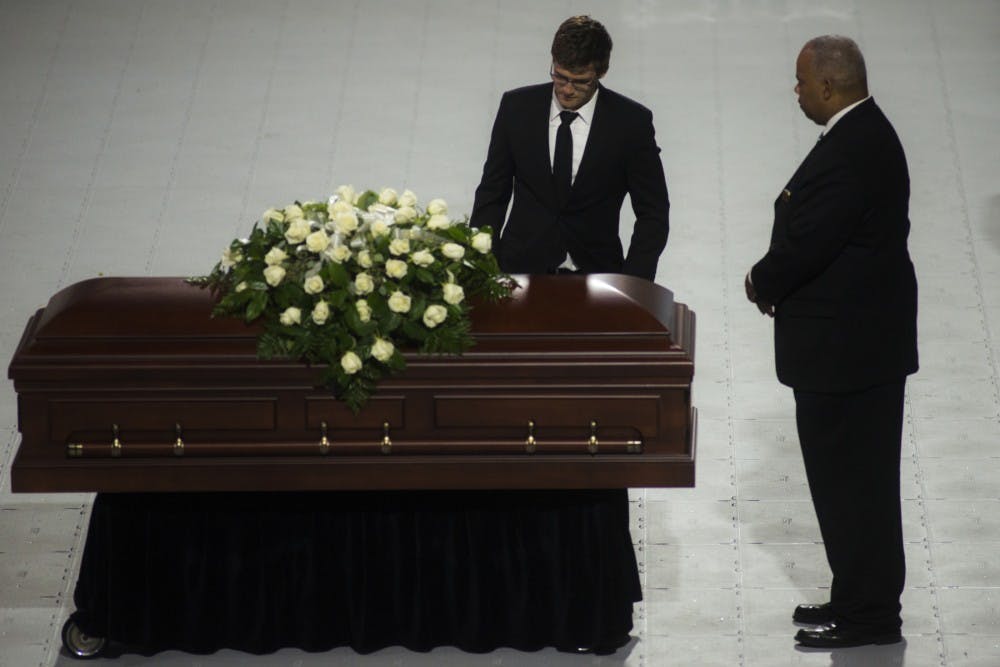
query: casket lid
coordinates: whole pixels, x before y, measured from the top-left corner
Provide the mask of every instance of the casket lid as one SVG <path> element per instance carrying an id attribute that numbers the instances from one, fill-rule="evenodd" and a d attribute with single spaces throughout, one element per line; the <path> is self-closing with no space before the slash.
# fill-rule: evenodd
<path id="1" fill-rule="evenodd" d="M 211 292 L 174 277 L 103 277 L 82 281 L 57 292 L 28 326 L 10 369 L 12 378 L 17 365 L 82 356 L 116 357 L 121 356 L 254 357 L 259 327 L 234 318 L 210 316 L 215 300 Z M 514 276 L 520 285 L 511 298 L 499 303 L 477 302 L 472 309 L 472 331 L 477 344 L 468 354 L 502 353 L 512 349 L 563 352 L 581 343 L 589 351 L 598 349 L 666 352 L 682 343 L 674 332 L 675 308 L 672 291 L 645 280 L 615 273 L 559 276 Z"/>

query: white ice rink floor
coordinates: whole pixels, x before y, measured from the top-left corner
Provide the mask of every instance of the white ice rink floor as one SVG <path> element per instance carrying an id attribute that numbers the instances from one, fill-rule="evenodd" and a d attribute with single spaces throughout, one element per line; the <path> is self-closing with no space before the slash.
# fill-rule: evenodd
<path id="1" fill-rule="evenodd" d="M 588 12 L 606 24 L 616 44 L 605 84 L 652 108 L 672 201 L 670 238 L 656 277 L 698 316 L 694 402 L 700 414 L 696 489 L 633 489 L 632 530 L 645 587 L 630 645 L 607 658 L 502 650 L 479 656 L 443 648 L 424 655 L 393 648 L 363 657 L 345 648 L 318 655 L 288 649 L 265 657 L 225 651 L 207 657 L 168 652 L 149 658 L 126 653 L 117 665 L 615 665 L 752 667 L 877 665 L 989 667 L 1000 665 L 1000 163 L 1000 3 L 996 0 L 703 0 L 584 2 L 437 0 L 0 0 L 0 359 L 8 363 L 28 317 L 60 288 L 95 275 L 193 275 L 207 272 L 225 245 L 267 207 L 329 194 L 335 185 L 411 188 L 424 200 L 443 196 L 455 212 L 469 212 L 501 91 L 547 80 L 551 36 L 561 19 Z M 902 138 L 911 171 L 911 248 L 920 284 L 920 371 L 908 384 L 902 469 L 908 577 L 904 598 L 904 645 L 819 652 L 795 649 L 790 613 L 797 602 L 825 600 L 829 580 L 796 442 L 791 392 L 773 377 L 771 325 L 743 298 L 743 274 L 767 247 L 773 201 L 819 132 L 799 111 L 793 94 L 795 57 L 804 40 L 828 32 L 857 38 L 867 58 L 871 90 Z M 69 612 L 92 496 L 11 494 L 9 470 L 18 442 L 15 393 L 9 381 L 0 391 L 0 666 L 66 665 L 58 633 Z M 627 241 L 631 213 L 626 205 L 621 232 Z"/>

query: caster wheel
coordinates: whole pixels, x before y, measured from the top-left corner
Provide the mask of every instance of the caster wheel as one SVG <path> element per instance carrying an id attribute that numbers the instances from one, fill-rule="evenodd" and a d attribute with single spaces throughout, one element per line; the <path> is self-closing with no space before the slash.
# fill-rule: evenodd
<path id="1" fill-rule="evenodd" d="M 76 659 L 90 659 L 98 657 L 102 652 L 106 644 L 106 638 L 89 636 L 80 629 L 76 622 L 76 614 L 72 614 L 65 623 L 62 630 L 62 638 L 63 644 L 69 654 Z"/>

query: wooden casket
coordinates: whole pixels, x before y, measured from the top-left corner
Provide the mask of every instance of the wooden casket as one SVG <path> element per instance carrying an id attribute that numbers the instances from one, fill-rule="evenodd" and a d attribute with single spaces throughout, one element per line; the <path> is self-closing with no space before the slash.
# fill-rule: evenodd
<path id="1" fill-rule="evenodd" d="M 696 413 L 691 404 L 695 315 L 661 286 L 628 276 L 605 274 L 586 276 L 516 276 L 522 287 L 505 303 L 476 305 L 473 310 L 474 347 L 462 356 L 407 354 L 407 371 L 383 382 L 368 404 L 357 416 L 316 382 L 320 372 L 298 361 L 256 359 L 256 328 L 230 318 L 212 318 L 213 295 L 178 278 L 98 278 L 77 283 L 59 292 L 30 319 L 8 370 L 18 396 L 18 418 L 22 439 L 10 474 L 14 492 L 279 491 L 386 489 L 529 489 L 694 486 Z"/>

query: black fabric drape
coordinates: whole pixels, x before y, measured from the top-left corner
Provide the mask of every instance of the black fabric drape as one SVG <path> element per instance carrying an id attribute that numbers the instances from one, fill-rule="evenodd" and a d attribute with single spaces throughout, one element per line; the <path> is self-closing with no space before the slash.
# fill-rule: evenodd
<path id="1" fill-rule="evenodd" d="M 546 647 L 619 646 L 632 626 L 632 603 L 642 598 L 628 524 L 628 503 L 626 490 L 594 491 L 366 492 L 224 494 L 99 494 L 95 501 L 75 595 L 80 628 L 148 653 L 172 648 L 199 654 L 229 648 L 260 654 L 291 646 L 315 652 L 346 645 L 363 654 L 396 644 L 419 652 L 447 644 L 474 653 L 506 646 L 529 651 Z"/>

